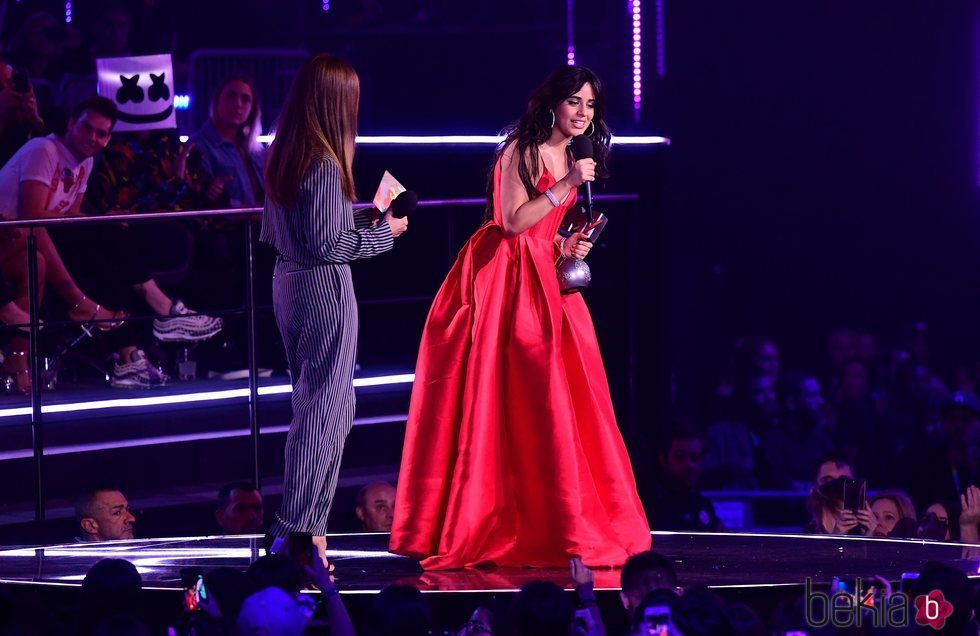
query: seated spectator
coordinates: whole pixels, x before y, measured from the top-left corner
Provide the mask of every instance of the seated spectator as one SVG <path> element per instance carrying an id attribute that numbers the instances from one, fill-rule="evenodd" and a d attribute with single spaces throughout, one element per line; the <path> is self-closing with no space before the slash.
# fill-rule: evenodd
<path id="1" fill-rule="evenodd" d="M 129 504 L 122 492 L 113 488 L 98 488 L 82 492 L 76 500 L 75 515 L 81 529 L 80 541 L 87 542 L 134 539 L 135 518 L 129 509 Z"/>
<path id="2" fill-rule="evenodd" d="M 264 152 L 257 140 L 261 125 L 258 92 L 252 79 L 242 74 L 234 74 L 221 81 L 213 92 L 210 107 L 210 118 L 198 132 L 191 136 L 191 142 L 201 154 L 207 181 L 205 190 L 207 198 L 215 207 L 260 207 L 264 201 Z"/>
<path id="3" fill-rule="evenodd" d="M 40 114 L 34 92 L 25 71 L 16 68 L 6 61 L 0 60 L 0 168 L 31 138 L 42 136 L 47 133 L 45 123 Z"/>
<path id="4" fill-rule="evenodd" d="M 854 479 L 853 469 L 845 462 L 838 458 L 828 458 L 820 462 L 807 505 L 812 519 L 802 532 L 816 534 L 851 534 L 872 535 L 878 524 L 873 512 L 866 501 L 863 508 L 856 512 L 844 509 L 844 491 L 845 481 Z"/>
<path id="5" fill-rule="evenodd" d="M 219 490 L 215 518 L 223 533 L 231 535 L 240 534 L 257 534 L 263 532 L 264 518 L 264 507 L 262 495 L 250 482 L 232 482 L 224 486 Z"/>
<path id="6" fill-rule="evenodd" d="M 571 632 L 575 610 L 570 598 L 561 588 L 552 582 L 540 581 L 533 581 L 522 586 L 512 602 L 509 615 L 514 636 L 568 636 Z"/>
<path id="7" fill-rule="evenodd" d="M 875 536 L 901 537 L 905 538 L 914 537 L 917 524 L 914 505 L 908 495 L 901 491 L 881 491 L 869 500 L 869 504 L 878 522 L 875 532 Z"/>
<path id="8" fill-rule="evenodd" d="M 920 469 L 908 472 L 906 488 L 915 501 L 958 501 L 967 485 L 980 483 L 980 468 L 977 463 L 980 456 L 980 400 L 973 393 L 954 393 L 945 400 L 941 410 L 940 436 L 927 438 L 912 448 L 907 460 Z"/>
<path id="9" fill-rule="evenodd" d="M 820 385 L 815 376 L 803 373 L 788 373 L 783 376 L 780 386 L 780 416 L 776 425 L 760 435 L 760 480 L 765 488 L 784 490 L 794 489 L 803 490 L 808 488 L 812 478 L 811 465 L 831 451 L 831 442 L 824 420 L 824 402 Z"/>
<path id="10" fill-rule="evenodd" d="M 189 164 L 193 164 L 193 187 L 203 196 L 205 208 L 261 207 L 264 202 L 264 179 L 265 149 L 257 140 L 261 127 L 259 96 L 254 80 L 243 74 L 233 74 L 219 83 L 211 96 L 209 120 L 190 139 Z M 247 227 L 241 220 L 229 222 L 215 221 L 195 233 L 194 269 L 210 272 L 210 280 L 200 280 L 190 293 L 195 294 L 206 309 L 219 309 L 242 306 L 246 298 L 245 279 Z M 220 358 L 210 364 L 217 369 L 214 376 L 225 379 L 247 376 L 245 345 L 247 341 L 247 325 L 244 319 L 231 320 L 224 337 L 226 342 Z M 275 260 L 274 251 L 264 244 L 256 246 L 254 267 L 258 281 L 271 281 Z M 259 358 L 284 366 L 280 352 L 274 347 L 264 348 L 260 341 Z M 258 285 L 259 303 L 271 304 L 271 285 Z M 266 373 L 271 373 L 270 364 L 264 363 Z"/>
<path id="11" fill-rule="evenodd" d="M 958 534 L 954 536 L 953 530 L 957 524 L 953 522 L 949 511 L 951 507 L 941 502 L 937 502 L 928 506 L 919 520 L 916 538 L 944 541 L 958 540 Z"/>
<path id="12" fill-rule="evenodd" d="M 363 633 L 367 636 L 427 636 L 432 624 L 432 619 L 430 606 L 420 591 L 411 586 L 397 584 L 386 587 L 374 598 L 371 611 L 368 616 L 366 628 Z"/>
<path id="13" fill-rule="evenodd" d="M 758 489 L 758 473 L 760 436 L 768 432 L 776 425 L 779 409 L 774 383 L 770 374 L 758 374 L 743 378 L 736 384 L 727 412 L 708 426 L 706 433 L 707 446 L 704 461 L 704 487 L 714 489 Z"/>
<path id="14" fill-rule="evenodd" d="M 843 458 L 839 456 L 831 454 L 824 457 L 817 464 L 817 469 L 813 484 L 818 487 L 840 477 L 845 477 L 851 479 L 855 479 L 855 473 L 852 466 Z"/>
<path id="15" fill-rule="evenodd" d="M 658 451 L 657 460 L 659 471 L 659 480 L 652 504 L 647 507 L 651 526 L 658 530 L 691 531 L 724 531 L 723 525 L 717 516 L 711 502 L 699 492 L 698 485 L 702 469 L 703 443 L 701 436 L 691 429 L 676 429 L 667 433 Z"/>
<path id="16" fill-rule="evenodd" d="M 504 634 L 504 625 L 502 619 L 504 613 L 497 602 L 492 599 L 482 603 L 474 609 L 467 622 L 458 632 L 457 636 L 492 636 L 496 634 Z"/>
<path id="17" fill-rule="evenodd" d="M 162 291 L 143 265 L 139 247 L 123 226 L 101 226 L 97 228 L 57 227 L 37 231 L 39 255 L 38 267 L 44 278 L 70 304 L 69 318 L 91 322 L 101 331 L 106 331 L 117 357 L 112 380 L 113 386 L 129 388 L 150 386 L 167 382 L 166 376 L 150 363 L 137 345 L 133 322 L 122 326 L 122 315 L 104 309 L 81 292 L 69 270 L 83 280 L 83 284 L 118 307 L 134 294 L 142 298 L 158 315 L 152 328 L 159 340 L 199 340 L 211 337 L 221 329 L 221 320 L 194 314 L 180 302 L 172 300 Z M 69 122 L 68 130 L 63 137 L 51 136 L 29 142 L 0 171 L 0 209 L 15 210 L 20 218 L 57 218 L 64 215 L 78 216 L 94 156 L 108 143 L 116 115 L 115 105 L 106 98 L 94 98 L 79 105 Z M 7 242 L 0 247 L 0 258 L 5 275 L 18 283 L 17 302 L 27 308 L 27 289 L 26 231 L 15 231 Z M 15 372 L 26 370 L 26 358 L 20 368 Z"/>
<path id="18" fill-rule="evenodd" d="M 631 556 L 624 565 L 621 572 L 621 588 L 620 599 L 629 616 L 634 616 L 642 601 L 652 592 L 656 590 L 668 590 L 676 593 L 679 588 L 676 573 L 672 563 L 667 557 L 653 551 L 646 551 Z"/>
<path id="19" fill-rule="evenodd" d="M 959 540 L 964 543 L 980 544 L 980 509 L 980 488 L 972 484 L 960 498 L 960 504 L 958 524 L 959 528 Z"/>
<path id="20" fill-rule="evenodd" d="M 82 583 L 79 596 L 79 613 L 77 623 L 81 634 L 90 634 L 108 618 L 118 615 L 139 617 L 143 614 L 142 595 L 142 578 L 134 565 L 126 560 L 118 559 L 103 559 L 95 564 L 86 575 Z"/>
<path id="21" fill-rule="evenodd" d="M 365 532 L 390 532 L 392 527 L 396 492 L 395 488 L 386 482 L 375 482 L 362 487 L 358 493 L 355 513 L 361 524 L 361 529 Z"/>

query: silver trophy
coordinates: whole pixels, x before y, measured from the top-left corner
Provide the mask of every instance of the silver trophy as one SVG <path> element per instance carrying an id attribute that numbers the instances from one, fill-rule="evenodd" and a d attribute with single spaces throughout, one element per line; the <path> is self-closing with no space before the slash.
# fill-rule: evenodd
<path id="1" fill-rule="evenodd" d="M 583 234 L 594 244 L 608 221 L 604 214 L 595 210 L 588 209 L 584 206 L 577 206 L 566 213 L 558 232 L 567 238 L 578 231 Z M 556 264 L 559 286 L 562 294 L 573 293 L 589 286 L 591 279 L 591 270 L 584 260 L 561 256 Z"/>

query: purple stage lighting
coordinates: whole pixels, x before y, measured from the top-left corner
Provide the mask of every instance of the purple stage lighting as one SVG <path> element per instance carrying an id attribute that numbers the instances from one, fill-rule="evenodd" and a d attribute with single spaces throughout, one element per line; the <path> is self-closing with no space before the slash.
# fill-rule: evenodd
<path id="1" fill-rule="evenodd" d="M 627 7 L 632 19 L 632 63 L 634 120 L 639 123 L 642 103 L 642 19 L 641 0 L 627 0 Z"/>
<path id="2" fill-rule="evenodd" d="M 64 8 L 65 10 L 65 24 L 71 24 L 73 19 L 73 4 L 72 0 L 66 0 Z"/>

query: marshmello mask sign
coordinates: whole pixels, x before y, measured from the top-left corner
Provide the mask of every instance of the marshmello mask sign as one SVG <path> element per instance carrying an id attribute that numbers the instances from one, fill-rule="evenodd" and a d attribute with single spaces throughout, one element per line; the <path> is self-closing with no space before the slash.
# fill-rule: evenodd
<path id="1" fill-rule="evenodd" d="M 176 115 L 174 109 L 174 95 L 172 61 L 169 54 L 113 58 L 101 58 L 97 60 L 98 80 L 98 93 L 114 101 L 118 110 L 118 121 L 115 131 L 131 131 L 176 128 Z"/>

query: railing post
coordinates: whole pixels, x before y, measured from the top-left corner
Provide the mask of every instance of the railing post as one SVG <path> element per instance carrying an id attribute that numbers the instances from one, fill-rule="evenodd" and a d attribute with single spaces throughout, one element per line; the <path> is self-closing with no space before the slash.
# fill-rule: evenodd
<path id="1" fill-rule="evenodd" d="M 249 400 L 249 417 L 252 445 L 253 479 L 255 487 L 261 491 L 261 481 L 259 459 L 260 432 L 258 418 L 258 387 L 257 342 L 256 330 L 257 326 L 257 314 L 255 284 L 255 239 L 254 232 L 255 220 L 246 217 L 247 237 L 247 278 L 246 282 L 248 338 Z"/>
<path id="2" fill-rule="evenodd" d="M 42 422 L 39 341 L 39 290 L 37 256 L 37 243 L 34 228 L 29 228 L 27 240 L 29 291 L 30 335 L 28 359 L 31 381 L 31 389 L 33 454 L 35 469 L 35 520 L 39 522 L 45 519 L 43 454 L 44 448 Z"/>

